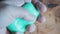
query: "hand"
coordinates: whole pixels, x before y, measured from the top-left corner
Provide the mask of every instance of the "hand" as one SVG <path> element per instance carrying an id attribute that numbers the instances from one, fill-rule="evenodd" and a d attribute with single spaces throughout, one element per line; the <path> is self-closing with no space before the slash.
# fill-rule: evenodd
<path id="1" fill-rule="evenodd" d="M 18 7 L 20 8 L 16 7 L 15 8 L 13 7 L 8 6 L 7 8 L 0 12 L 1 18 L 2 20 L 0 22 L 2 22 L 0 23 L 4 25 L 2 26 L 6 28 L 6 26 L 7 26 L 17 17 L 24 18 L 26 20 L 31 21 L 35 20 L 35 17 L 34 16 L 29 14 L 28 11 L 23 8 Z M 32 25 L 30 25 L 27 29 L 27 31 L 32 32 L 34 31 L 36 27 L 35 26 L 33 23 Z M 45 13 L 46 9 L 45 5 L 42 3 L 42 7 L 38 8 L 41 10 L 41 15 Z M 43 22 L 45 18 L 46 17 L 40 17 L 38 21 L 41 22 Z M 3 34 L 6 34 L 6 31 L 8 30 L 4 31 L 5 33 Z M 16 34 L 20 33 L 21 32 L 17 32 Z M 9 11 L 9 8 L 13 8 L 11 9 Z M 4 28 L 3 30 L 5 30 Z M 18 9 L 17 10 L 17 8 L 18 8 Z M 13 11 L 10 11 L 11 10 Z M 44 10 L 44 11 L 43 12 L 43 10 Z M 7 17 L 7 18 L 6 19 L 6 17 Z M 33 19 L 32 20 L 32 18 L 33 18 Z M 34 28 L 33 29 L 33 27 L 34 27 Z"/>
<path id="2" fill-rule="evenodd" d="M 0 27 L 5 28 L 17 17 L 24 18 L 26 20 L 30 21 L 34 21 L 35 19 L 36 18 L 32 15 L 30 15 L 30 13 L 28 11 L 21 7 L 17 7 L 7 6 L 7 7 L 0 11 Z"/>

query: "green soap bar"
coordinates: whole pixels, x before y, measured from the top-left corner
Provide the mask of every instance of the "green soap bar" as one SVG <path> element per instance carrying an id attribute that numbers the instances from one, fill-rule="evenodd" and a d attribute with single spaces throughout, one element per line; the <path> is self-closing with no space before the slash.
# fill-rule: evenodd
<path id="1" fill-rule="evenodd" d="M 25 32 L 27 28 L 27 26 L 35 23 L 35 21 L 31 22 L 28 21 L 21 18 L 16 18 L 8 27 L 9 30 L 13 32 Z M 30 14 L 35 16 L 37 20 L 38 15 L 39 16 L 40 13 L 41 12 L 36 9 L 35 8 L 32 3 L 28 3 L 23 6 L 23 8 L 25 8 Z"/>
<path id="2" fill-rule="evenodd" d="M 36 17 L 36 20 L 40 14 L 40 11 L 36 9 L 32 3 L 26 3 L 23 7 L 32 15 Z M 32 24 L 36 22 L 34 21 L 32 22 L 29 23 Z"/>
<path id="3" fill-rule="evenodd" d="M 33 15 L 37 18 L 39 16 L 40 12 L 40 11 L 36 9 L 32 3 L 28 3 L 23 6 L 26 10 L 28 10 L 29 13 Z"/>
<path id="4" fill-rule="evenodd" d="M 13 32 L 25 32 L 26 30 L 26 26 L 28 26 L 30 22 L 27 21 L 21 18 L 16 18 L 8 27 L 9 30 Z"/>

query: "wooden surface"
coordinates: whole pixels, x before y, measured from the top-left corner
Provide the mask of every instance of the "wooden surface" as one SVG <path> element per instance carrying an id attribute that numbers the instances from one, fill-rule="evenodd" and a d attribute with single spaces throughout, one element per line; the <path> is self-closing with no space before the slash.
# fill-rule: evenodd
<path id="1" fill-rule="evenodd" d="M 58 18 L 58 16 L 56 17 L 56 15 L 60 15 L 59 11 L 58 10 L 60 10 L 60 7 L 56 7 L 51 9 L 48 9 L 48 10 L 44 16 L 46 16 L 47 19 L 47 21 L 43 24 L 36 22 L 36 27 L 37 27 L 36 30 L 33 32 L 32 33 L 26 32 L 25 34 L 60 34 L 60 17 Z M 58 12 L 57 11 L 58 11 Z M 56 12 L 57 12 L 57 13 Z M 58 13 L 59 13 L 59 14 Z"/>

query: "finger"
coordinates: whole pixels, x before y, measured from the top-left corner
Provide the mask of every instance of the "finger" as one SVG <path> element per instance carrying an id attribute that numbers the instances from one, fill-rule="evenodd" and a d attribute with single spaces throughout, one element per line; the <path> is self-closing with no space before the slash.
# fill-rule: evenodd
<path id="1" fill-rule="evenodd" d="M 22 8 L 18 9 L 20 10 L 19 13 L 20 11 L 19 15 L 20 19 L 22 17 L 26 20 L 31 21 L 35 21 L 36 19 L 36 17 L 35 16 L 30 14 L 26 9 Z"/>
<path id="2" fill-rule="evenodd" d="M 46 21 L 46 17 L 45 16 L 41 16 L 38 20 L 38 22 L 43 23 L 47 22 Z"/>
<path id="3" fill-rule="evenodd" d="M 28 27 L 27 31 L 32 32 L 34 32 L 36 28 L 37 27 L 33 24 L 29 26 Z"/>
<path id="4" fill-rule="evenodd" d="M 47 8 L 43 3 L 38 0 L 32 0 L 32 2 L 41 12 L 42 13 L 44 14 L 47 10 Z"/>
<path id="5" fill-rule="evenodd" d="M 31 21 L 35 21 L 36 19 L 34 16 L 28 13 L 27 12 L 24 18 L 26 20 Z"/>
<path id="6" fill-rule="evenodd" d="M 47 7 L 42 3 L 40 1 L 40 9 L 42 14 L 43 12 L 43 14 L 47 11 Z"/>

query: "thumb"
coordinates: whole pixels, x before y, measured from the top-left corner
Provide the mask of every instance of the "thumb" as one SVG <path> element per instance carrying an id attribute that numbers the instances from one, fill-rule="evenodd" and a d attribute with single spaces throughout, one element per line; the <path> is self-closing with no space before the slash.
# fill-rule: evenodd
<path id="1" fill-rule="evenodd" d="M 27 12 L 24 18 L 26 20 L 31 21 L 35 21 L 36 19 L 34 16 L 28 13 Z"/>
<path id="2" fill-rule="evenodd" d="M 28 12 L 27 10 L 22 8 L 23 9 L 19 10 L 23 12 L 20 12 L 19 16 L 24 18 L 26 20 L 31 21 L 35 21 L 36 19 L 36 17 Z"/>

